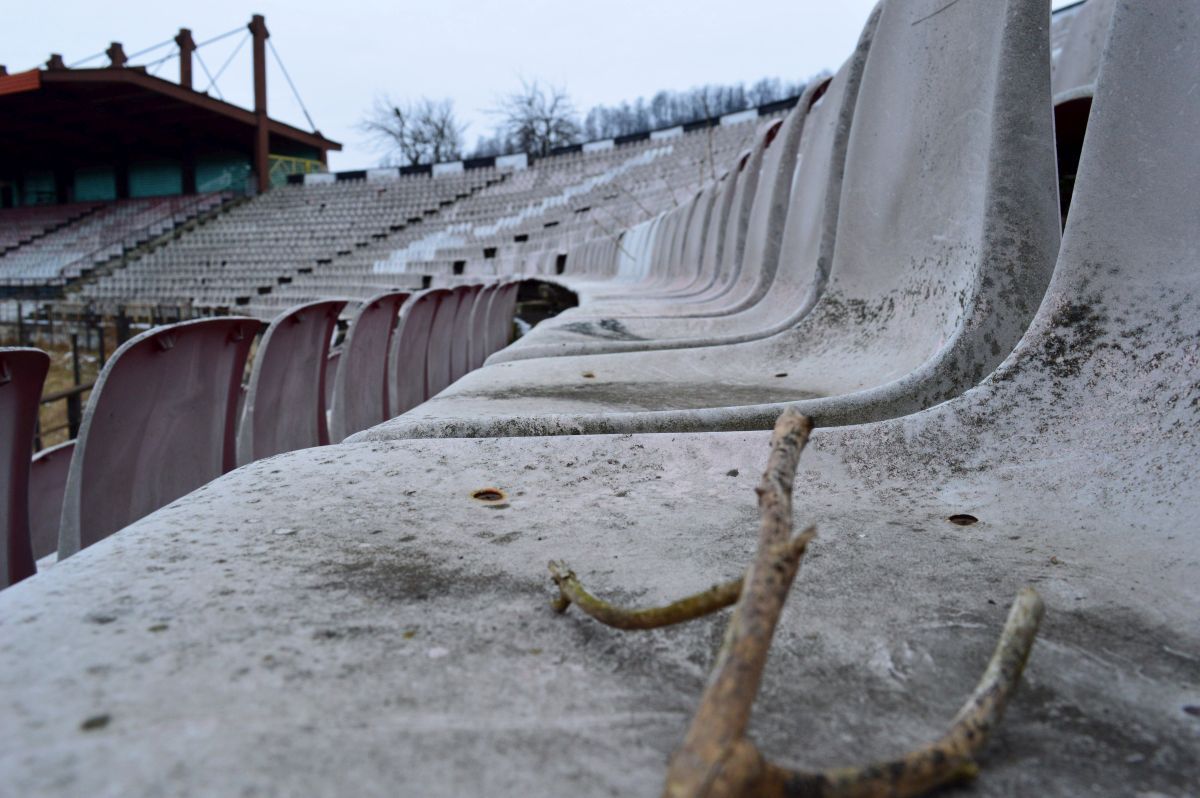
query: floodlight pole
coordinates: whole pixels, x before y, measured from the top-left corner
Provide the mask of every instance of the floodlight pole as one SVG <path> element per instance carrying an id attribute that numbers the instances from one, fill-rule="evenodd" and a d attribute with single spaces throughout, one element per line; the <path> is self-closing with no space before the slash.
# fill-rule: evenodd
<path id="1" fill-rule="evenodd" d="M 263 15 L 255 13 L 248 27 L 252 35 L 253 43 L 253 64 L 256 125 L 254 155 L 254 167 L 256 176 L 258 193 L 264 193 L 270 188 L 269 173 L 269 144 L 266 75 L 266 40 L 269 35 Z"/>

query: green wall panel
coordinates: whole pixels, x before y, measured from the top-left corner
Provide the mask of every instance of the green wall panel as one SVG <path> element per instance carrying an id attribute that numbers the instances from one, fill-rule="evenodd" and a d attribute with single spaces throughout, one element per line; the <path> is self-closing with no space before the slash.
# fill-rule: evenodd
<path id="1" fill-rule="evenodd" d="M 156 161 L 131 164 L 129 171 L 129 193 L 131 198 L 177 195 L 182 194 L 182 169 L 180 163 L 168 161 Z"/>
<path id="2" fill-rule="evenodd" d="M 117 198 L 115 173 L 112 167 L 90 167 L 78 169 L 75 174 L 74 183 L 74 197 L 76 201 L 92 201 L 113 200 Z"/>
<path id="3" fill-rule="evenodd" d="M 40 172 L 28 173 L 23 176 L 23 188 L 22 205 L 55 204 L 57 200 L 56 195 L 54 173 L 48 172 Z"/>

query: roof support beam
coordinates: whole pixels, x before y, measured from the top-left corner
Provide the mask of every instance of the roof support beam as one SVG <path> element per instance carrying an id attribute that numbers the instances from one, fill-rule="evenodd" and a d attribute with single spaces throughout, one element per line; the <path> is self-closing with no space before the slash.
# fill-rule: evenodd
<path id="1" fill-rule="evenodd" d="M 269 137 L 267 105 L 266 68 L 266 41 L 269 35 L 263 15 L 255 14 L 249 25 L 253 41 L 253 67 L 256 123 L 254 157 L 254 168 L 257 180 L 257 189 L 260 194 L 269 190 Z"/>

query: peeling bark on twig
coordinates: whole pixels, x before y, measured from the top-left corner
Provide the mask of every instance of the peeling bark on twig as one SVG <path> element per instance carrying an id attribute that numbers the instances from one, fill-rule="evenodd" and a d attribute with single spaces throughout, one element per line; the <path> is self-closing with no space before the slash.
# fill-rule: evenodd
<path id="1" fill-rule="evenodd" d="M 552 561 L 549 566 L 553 579 L 561 592 L 552 605 L 556 612 L 563 613 L 573 603 L 589 616 L 606 625 L 625 630 L 646 630 L 681 623 L 710 614 L 732 605 L 737 601 L 742 585 L 742 579 L 733 580 L 661 607 L 630 609 L 617 607 L 590 594 L 580 583 L 575 574 L 562 563 Z"/>
<path id="2" fill-rule="evenodd" d="M 563 613 L 572 603 L 600 622 L 623 629 L 649 629 L 693 619 L 737 602 L 714 670 L 682 745 L 671 758 L 664 793 L 667 798 L 896 798 L 923 795 L 932 789 L 977 775 L 974 757 L 998 724 L 1021 675 L 1033 645 L 1043 613 L 1043 604 L 1035 590 L 1026 586 L 1015 599 L 995 651 L 975 691 L 955 717 L 948 731 L 936 741 L 890 761 L 870 765 L 812 772 L 794 771 L 767 761 L 746 734 L 774 632 L 807 545 L 816 536 L 812 527 L 792 537 L 792 489 L 798 461 L 812 429 L 810 420 L 790 408 L 776 421 L 768 467 L 757 490 L 761 520 L 758 550 L 745 577 L 662 607 L 638 610 L 621 609 L 590 595 L 564 563 L 549 564 L 560 594 L 553 607 Z"/>
<path id="3" fill-rule="evenodd" d="M 762 793 L 797 798 L 878 798 L 922 795 L 935 788 L 960 780 L 973 778 L 978 772 L 974 757 L 1000 721 L 1007 702 L 1015 689 L 1032 648 L 1044 610 L 1042 600 L 1032 588 L 1026 586 L 1015 599 L 995 651 L 976 689 L 952 721 L 950 729 L 938 740 L 894 760 L 868 766 L 831 770 L 820 773 L 784 772 L 783 789 L 776 793 Z"/>
<path id="4" fill-rule="evenodd" d="M 669 796 L 743 796 L 761 788 L 761 777 L 773 772 L 745 735 L 774 630 L 812 530 L 807 530 L 792 544 L 792 489 L 797 463 L 813 427 L 809 419 L 789 407 L 776 422 L 767 469 L 757 490 L 761 520 L 758 551 L 745 579 L 745 587 L 735 609 L 710 680 L 683 743 L 670 760 L 665 794 Z"/>

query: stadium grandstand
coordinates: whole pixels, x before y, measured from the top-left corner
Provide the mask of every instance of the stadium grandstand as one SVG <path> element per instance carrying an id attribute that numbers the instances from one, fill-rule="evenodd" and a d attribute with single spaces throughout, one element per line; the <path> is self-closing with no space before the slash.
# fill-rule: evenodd
<path id="1" fill-rule="evenodd" d="M 5 522 L 0 595 L 0 771 L 12 795 L 906 795 L 1191 796 L 1200 788 L 1200 106 L 1200 5 L 1193 0 L 1084 0 L 1051 12 L 1049 0 L 879 0 L 846 60 L 787 100 L 612 139 L 449 162 L 330 173 L 327 154 L 341 144 L 267 114 L 267 20 L 234 30 L 252 44 L 254 109 L 194 89 L 192 32 L 178 31 L 179 81 L 160 78 L 113 42 L 104 67 L 69 67 L 58 54 L 36 70 L 0 75 L 0 321 L 10 333 L 0 356 Z"/>

